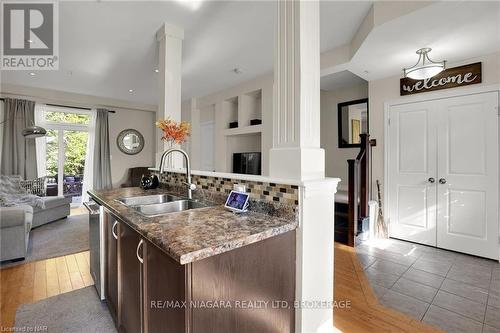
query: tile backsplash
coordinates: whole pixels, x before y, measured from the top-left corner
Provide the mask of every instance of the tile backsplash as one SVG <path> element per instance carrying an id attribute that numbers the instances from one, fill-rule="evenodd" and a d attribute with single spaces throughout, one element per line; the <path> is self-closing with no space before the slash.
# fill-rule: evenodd
<path id="1" fill-rule="evenodd" d="M 243 180 L 216 177 L 193 175 L 192 178 L 192 182 L 199 188 L 206 190 L 228 194 L 232 190 L 234 184 L 242 184 L 246 186 L 246 192 L 250 194 L 250 198 L 257 200 L 261 200 L 288 204 L 293 205 L 298 205 L 298 186 L 294 185 L 290 185 Z M 159 178 L 160 182 L 169 184 L 182 186 L 184 181 L 186 183 L 186 174 L 168 172 L 163 174 Z"/>
<path id="2" fill-rule="evenodd" d="M 298 219 L 298 212 L 297 207 L 299 203 L 299 188 L 295 185 L 282 184 L 254 181 L 197 175 L 192 175 L 192 183 L 196 184 L 197 188 L 193 193 L 194 197 L 214 202 L 218 204 L 223 204 L 227 196 L 233 188 L 233 184 L 241 184 L 246 186 L 246 192 L 250 194 L 249 209 L 263 213 L 280 217 Z M 185 173 L 167 172 L 160 175 L 158 171 L 151 171 L 158 176 L 162 187 L 166 187 L 181 193 L 186 191 L 186 187 L 183 183 L 187 181 Z"/>

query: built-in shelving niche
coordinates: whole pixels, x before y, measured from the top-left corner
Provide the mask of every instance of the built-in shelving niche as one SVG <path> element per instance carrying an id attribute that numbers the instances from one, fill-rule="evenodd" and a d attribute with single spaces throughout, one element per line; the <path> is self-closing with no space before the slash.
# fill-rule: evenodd
<path id="1" fill-rule="evenodd" d="M 262 93 L 260 89 L 255 91 L 245 94 L 239 96 L 239 106 L 238 115 L 239 127 L 244 127 L 251 126 L 250 120 L 254 119 L 258 119 L 262 120 Z"/>
<path id="2" fill-rule="evenodd" d="M 238 97 L 232 97 L 234 98 L 226 99 L 223 103 L 223 110 L 224 116 L 223 118 L 225 122 L 225 128 L 230 129 L 229 124 L 233 122 L 238 122 L 239 125 L 239 101 Z"/>
<path id="3" fill-rule="evenodd" d="M 262 138 L 263 124 L 251 125 L 251 119 L 260 119 L 262 122 L 262 90 L 259 89 L 224 100 L 223 105 L 223 109 L 225 125 L 224 135 L 226 140 L 226 172 L 232 172 L 233 168 L 233 154 L 247 152 L 262 152 Z M 238 127 L 234 128 L 229 128 L 229 123 L 238 121 Z"/>
<path id="4" fill-rule="evenodd" d="M 262 137 L 260 132 L 258 133 L 243 134 L 235 135 L 231 135 L 226 137 L 226 169 L 228 173 L 233 171 L 233 153 L 256 152 L 262 152 Z M 262 164 L 262 158 L 261 161 Z"/>

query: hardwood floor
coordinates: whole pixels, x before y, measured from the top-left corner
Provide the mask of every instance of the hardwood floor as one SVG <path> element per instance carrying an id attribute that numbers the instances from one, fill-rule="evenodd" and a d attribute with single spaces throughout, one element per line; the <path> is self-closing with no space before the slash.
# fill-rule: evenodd
<path id="1" fill-rule="evenodd" d="M 0 270 L 0 326 L 2 331 L 14 325 L 15 313 L 19 305 L 33 302 L 53 296 L 85 287 L 94 284 L 90 274 L 89 263 L 89 252 L 86 251 L 70 255 L 28 263 Z"/>
<path id="2" fill-rule="evenodd" d="M 77 215 L 88 214 L 88 213 L 87 209 L 83 206 L 78 206 L 80 207 L 74 207 L 70 208 L 70 215 Z"/>
<path id="3" fill-rule="evenodd" d="M 334 309 L 334 324 L 337 331 L 347 333 L 366 332 L 440 332 L 439 330 L 400 313 L 381 306 L 378 302 L 352 248 L 339 244 L 335 244 L 335 299 L 340 305 L 340 301 L 351 301 L 351 307 L 343 309 Z M 19 305 L 36 301 L 94 284 L 89 271 L 89 251 L 71 255 L 24 264 L 0 270 L 0 324 L 2 331 L 13 325 L 16 311 Z"/>
<path id="4" fill-rule="evenodd" d="M 366 277 L 353 249 L 344 245 L 335 243 L 335 272 L 334 297 L 337 302 L 347 300 L 351 300 L 351 307 L 343 309 L 334 309 L 334 325 L 338 332 L 406 332 L 442 332 L 438 329 L 409 317 L 403 314 L 380 305 Z"/>

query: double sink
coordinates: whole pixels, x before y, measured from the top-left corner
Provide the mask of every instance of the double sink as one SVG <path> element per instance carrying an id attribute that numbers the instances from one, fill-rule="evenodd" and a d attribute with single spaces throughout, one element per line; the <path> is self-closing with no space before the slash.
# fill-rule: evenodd
<path id="1" fill-rule="evenodd" d="M 139 213 L 145 216 L 151 217 L 194 209 L 208 207 L 208 205 L 195 200 L 179 197 L 168 194 L 158 194 L 156 195 L 152 195 L 129 197 L 117 199 L 117 201 L 135 210 Z"/>

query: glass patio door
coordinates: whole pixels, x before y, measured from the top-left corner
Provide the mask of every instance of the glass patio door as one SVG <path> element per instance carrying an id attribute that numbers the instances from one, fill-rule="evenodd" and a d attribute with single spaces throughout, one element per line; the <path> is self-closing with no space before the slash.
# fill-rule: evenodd
<path id="1" fill-rule="evenodd" d="M 47 196 L 63 196 L 72 199 L 72 206 L 79 206 L 82 202 L 82 195 L 83 179 L 85 164 L 85 160 L 87 153 L 88 129 L 89 115 L 80 113 L 74 111 L 70 112 L 64 109 L 65 113 L 58 110 L 45 112 L 47 134 L 45 138 L 45 168 L 47 179 Z"/>

